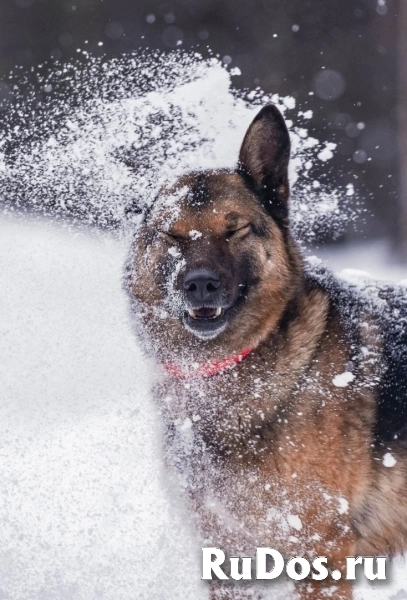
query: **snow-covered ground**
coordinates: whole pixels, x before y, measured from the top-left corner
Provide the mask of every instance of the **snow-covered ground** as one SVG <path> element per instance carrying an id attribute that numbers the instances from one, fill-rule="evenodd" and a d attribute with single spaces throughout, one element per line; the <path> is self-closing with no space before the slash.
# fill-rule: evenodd
<path id="1" fill-rule="evenodd" d="M 407 274 L 407 265 L 400 264 L 392 253 L 390 245 L 386 240 L 373 240 L 350 245 L 328 247 L 315 252 L 317 256 L 328 263 L 332 269 L 336 271 L 341 277 L 350 278 L 367 275 L 376 278 L 390 281 L 401 282 L 406 286 Z"/>
<path id="2" fill-rule="evenodd" d="M 205 598 L 191 536 L 174 499 L 170 502 L 162 481 L 159 420 L 155 414 L 149 393 L 155 372 L 137 347 L 129 322 L 126 298 L 121 289 L 121 274 L 125 253 L 124 246 L 109 236 L 69 231 L 50 223 L 26 223 L 2 217 L 0 228 L 0 377 L 2 384 L 0 412 L 0 598 L 15 600 L 137 600 Z"/>
<path id="3" fill-rule="evenodd" d="M 166 482 L 161 461 L 160 426 L 149 391 L 154 378 L 154 367 L 143 357 L 131 330 L 125 295 L 121 288 L 121 271 L 127 245 L 112 235 L 74 230 L 55 223 L 2 215 L 0 221 L 0 379 L 2 383 L 0 409 L 0 598 L 10 600 L 182 600 L 207 598 L 207 587 L 201 583 L 198 547 L 179 500 Z M 394 567 L 390 581 L 357 592 L 358 600 L 407 600 L 407 564 L 400 560 Z M 339 268 L 349 265 L 390 276 L 384 250 L 366 252 L 367 261 L 357 262 L 353 252 L 342 265 L 340 256 L 328 255 Z M 402 267 L 393 277 L 405 277 Z"/>

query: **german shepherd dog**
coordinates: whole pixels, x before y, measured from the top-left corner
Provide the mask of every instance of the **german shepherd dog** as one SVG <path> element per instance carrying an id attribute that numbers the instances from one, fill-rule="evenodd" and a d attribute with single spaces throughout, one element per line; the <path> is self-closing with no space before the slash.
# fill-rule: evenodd
<path id="1" fill-rule="evenodd" d="M 407 549 L 407 304 L 400 290 L 386 286 L 363 289 L 340 282 L 321 267 L 307 266 L 290 231 L 288 167 L 291 141 L 283 117 L 274 105 L 266 105 L 256 116 L 244 137 L 236 169 L 192 172 L 161 189 L 136 232 L 126 270 L 126 287 L 130 295 L 137 331 L 147 351 L 163 366 L 163 375 L 155 392 L 166 424 L 165 446 L 167 459 L 179 475 L 205 546 L 222 548 L 228 556 L 254 556 L 256 547 L 272 547 L 286 556 L 327 556 L 329 568 L 343 571 L 346 556 L 391 556 Z M 300 599 L 352 598 L 351 581 L 306 580 L 295 585 Z M 243 585 L 217 581 L 210 584 L 212 598 L 233 599 L 247 592 Z"/>

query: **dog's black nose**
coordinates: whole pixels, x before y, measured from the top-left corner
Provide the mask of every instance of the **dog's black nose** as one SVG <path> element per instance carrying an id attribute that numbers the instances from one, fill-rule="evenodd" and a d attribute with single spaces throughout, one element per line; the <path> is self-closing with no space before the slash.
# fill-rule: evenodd
<path id="1" fill-rule="evenodd" d="M 184 277 L 183 285 L 189 300 L 195 303 L 206 304 L 213 302 L 220 287 L 220 278 L 216 273 L 207 269 L 193 269 L 186 273 Z"/>

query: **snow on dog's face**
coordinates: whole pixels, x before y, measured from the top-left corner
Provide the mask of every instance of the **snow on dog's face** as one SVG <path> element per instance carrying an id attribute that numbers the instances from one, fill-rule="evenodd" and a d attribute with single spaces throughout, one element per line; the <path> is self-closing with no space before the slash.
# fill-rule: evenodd
<path id="1" fill-rule="evenodd" d="M 222 352 L 235 352 L 258 343 L 277 323 L 288 295 L 292 295 L 299 271 L 298 257 L 288 231 L 288 181 L 289 137 L 282 117 L 273 106 L 266 106 L 255 119 L 247 132 L 241 149 L 239 167 L 234 171 L 210 171 L 191 173 L 180 178 L 173 184 L 161 190 L 137 233 L 128 267 L 130 293 L 134 303 L 134 309 L 156 351 L 163 353 L 185 351 L 194 355 L 213 353 L 215 348 Z"/>

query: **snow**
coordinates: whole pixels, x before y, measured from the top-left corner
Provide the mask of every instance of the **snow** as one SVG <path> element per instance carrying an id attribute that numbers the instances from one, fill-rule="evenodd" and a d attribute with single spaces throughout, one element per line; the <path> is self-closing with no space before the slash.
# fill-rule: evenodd
<path id="1" fill-rule="evenodd" d="M 292 153 L 290 181 L 293 192 L 293 206 L 305 206 L 306 220 L 302 211 L 293 211 L 293 226 L 298 236 L 308 241 L 313 239 L 315 230 L 331 229 L 333 220 L 338 230 L 345 227 L 352 213 L 338 210 L 347 202 L 346 188 L 332 190 L 325 182 L 315 194 L 308 172 L 314 166 L 324 168 L 324 162 L 332 157 L 335 144 L 314 139 L 303 126 L 304 120 L 312 118 L 312 112 L 297 110 L 294 97 L 264 94 L 260 89 L 244 93 L 231 89 L 231 77 L 237 74 L 236 70 L 229 71 L 216 59 L 203 60 L 196 52 L 192 55 L 176 51 L 168 55 L 137 54 L 105 62 L 85 56 L 80 64 L 51 68 L 47 75 L 34 74 L 42 85 L 52 85 L 54 91 L 48 95 L 46 112 L 40 113 L 34 99 L 20 95 L 19 80 L 10 79 L 17 104 L 4 123 L 5 130 L 0 150 L 0 180 L 5 184 L 0 189 L 7 190 L 7 197 L 0 198 L 11 207 L 28 205 L 52 214 L 74 214 L 83 220 L 105 226 L 122 223 L 130 202 L 139 208 L 149 205 L 161 186 L 187 170 L 214 168 L 233 168 L 237 161 L 239 147 L 247 128 L 255 115 L 266 102 L 274 102 L 284 115 L 290 130 Z M 37 114 L 34 127 L 32 113 Z M 7 161 L 8 151 L 14 157 Z"/>
<path id="2" fill-rule="evenodd" d="M 137 346 L 128 315 L 127 299 L 121 289 L 121 275 L 127 244 L 110 235 L 83 232 L 44 222 L 24 221 L 2 215 L 0 221 L 0 341 L 2 395 L 0 410 L 0 452 L 1 460 L 0 497 L 2 517 L 0 524 L 0 597 L 12 600 L 100 600 L 136 600 L 207 598 L 205 586 L 201 585 L 197 546 L 174 491 L 170 492 L 163 476 L 160 421 L 149 392 L 156 375 L 155 367 L 146 360 Z"/>
<path id="3" fill-rule="evenodd" d="M 348 512 L 349 508 L 349 502 L 344 498 L 338 498 L 339 505 L 338 512 L 340 515 L 345 514 Z"/>
<path id="4" fill-rule="evenodd" d="M 333 378 L 332 383 L 337 387 L 346 387 L 353 381 L 355 377 L 352 373 L 347 371 L 347 372 L 342 373 L 337 375 Z"/>
<path id="5" fill-rule="evenodd" d="M 179 249 L 174 246 L 168 248 L 168 252 L 171 256 L 176 257 L 181 257 L 181 253 L 180 253 Z"/>
<path id="6" fill-rule="evenodd" d="M 327 143 L 324 149 L 317 155 L 319 159 L 323 162 L 325 162 L 333 158 L 333 151 L 336 147 L 336 143 Z"/>
<path id="7" fill-rule="evenodd" d="M 318 250 L 318 254 L 319 258 L 315 257 L 315 264 L 320 260 L 327 264 L 344 279 L 351 282 L 355 282 L 369 278 L 373 279 L 378 278 L 384 280 L 398 282 L 407 286 L 407 281 L 403 283 L 406 279 L 407 275 L 407 267 L 397 262 L 393 256 L 390 242 L 383 239 L 378 239 L 355 243 L 351 245 L 339 245 Z M 352 264 L 352 268 L 348 267 Z"/>
<path id="8" fill-rule="evenodd" d="M 2 472 L 0 498 L 2 502 L 0 580 L 0 593 L 11 600 L 118 600 L 161 600 L 208 599 L 208 588 L 200 580 L 199 546 L 175 490 L 163 474 L 160 420 L 149 392 L 156 375 L 155 367 L 142 356 L 131 329 L 126 300 L 121 288 L 121 270 L 128 241 L 107 233 L 86 232 L 52 223 L 1 215 L 0 220 L 0 307 L 5 319 L 0 320 L 0 375 L 3 390 L 0 408 L 0 429 Z M 396 559 L 389 582 L 374 585 L 366 582 L 357 586 L 355 600 L 392 600 L 407 597 L 407 563 Z M 300 517 L 290 515 L 291 525 L 299 527 Z M 345 499 L 339 499 L 339 507 L 345 510 Z"/>
<path id="9" fill-rule="evenodd" d="M 298 531 L 302 530 L 303 525 L 301 520 L 299 516 L 291 514 L 287 516 L 287 521 L 290 527 L 294 528 Z"/>
<path id="10" fill-rule="evenodd" d="M 85 71 L 49 72 L 45 84 L 57 89 L 61 78 L 72 82 L 72 95 L 51 97 L 47 113 L 38 119 L 38 138 L 32 136 L 32 105 L 21 103 L 19 128 L 9 127 L 0 150 L 0 178 L 5 181 L 7 213 L 0 215 L 0 309 L 5 318 L 0 320 L 0 375 L 3 395 L 0 405 L 0 448 L 3 474 L 0 480 L 1 524 L 0 596 L 12 600 L 147 600 L 208 599 L 208 588 L 200 581 L 199 544 L 177 491 L 162 465 L 161 422 L 150 393 L 158 369 L 143 356 L 133 334 L 121 277 L 129 240 L 126 235 L 114 235 L 11 214 L 15 205 L 24 202 L 57 216 L 75 213 L 92 224 L 122 223 L 128 198 L 143 206 L 150 203 L 160 185 L 188 169 L 233 166 L 246 128 L 260 107 L 267 101 L 275 102 L 289 120 L 293 154 L 289 179 L 293 189 L 293 227 L 296 235 L 307 241 L 326 224 L 340 230 L 353 213 L 343 210 L 353 185 L 338 191 L 316 185 L 308 173 L 314 165 L 331 159 L 335 145 L 314 139 L 295 121 L 312 118 L 312 111 L 288 115 L 296 106 L 292 97 L 267 96 L 257 89 L 243 96 L 230 90 L 230 75 L 238 75 L 236 68 L 229 73 L 219 62 L 175 53 L 159 59 L 155 71 L 148 55 L 99 64 L 93 58 Z M 379 270 L 387 277 L 396 277 L 403 270 L 387 261 L 385 247 L 365 250 L 320 253 L 339 270 L 349 266 Z M 407 587 L 406 563 L 399 561 L 386 588 L 365 583 L 355 595 L 358 600 L 388 600 Z M 14 162 L 6 159 L 6 144 L 20 148 Z M 179 425 L 186 435 L 191 434 L 198 416 Z M 299 515 L 289 515 L 291 528 L 303 526 Z M 341 373 L 334 378 L 347 385 L 350 373 Z M 177 197 L 169 208 L 175 217 Z M 339 499 L 339 512 L 346 508 L 344 499 Z M 343 277 L 359 277 L 353 272 Z"/>
<path id="11" fill-rule="evenodd" d="M 397 461 L 394 456 L 390 453 L 386 453 L 383 457 L 383 461 L 382 461 L 384 466 L 390 468 L 394 467 L 397 463 Z"/>
<path id="12" fill-rule="evenodd" d="M 192 240 L 196 240 L 202 237 L 202 232 L 196 230 L 192 230 L 189 232 L 189 236 Z"/>

